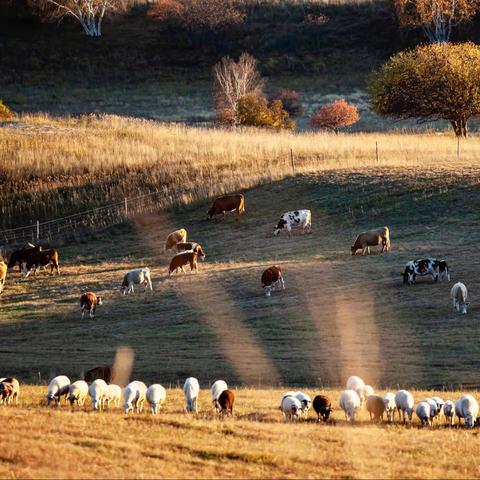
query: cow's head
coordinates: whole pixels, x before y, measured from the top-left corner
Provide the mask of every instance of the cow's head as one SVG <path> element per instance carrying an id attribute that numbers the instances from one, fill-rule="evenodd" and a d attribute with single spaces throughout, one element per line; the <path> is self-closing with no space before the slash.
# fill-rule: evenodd
<path id="1" fill-rule="evenodd" d="M 401 275 L 403 276 L 403 283 L 406 284 L 410 285 L 414 283 L 415 279 L 415 269 L 412 264 L 407 264 L 404 271 Z"/>
<path id="2" fill-rule="evenodd" d="M 102 301 L 102 297 L 98 296 L 97 297 L 97 303 L 98 305 L 102 305 L 103 304 Z"/>
<path id="3" fill-rule="evenodd" d="M 215 214 L 215 210 L 212 206 L 207 212 L 207 216 L 209 219 L 213 219 L 212 218 Z"/>
<path id="4" fill-rule="evenodd" d="M 22 276 L 23 274 L 24 278 L 27 278 L 31 272 L 31 269 L 27 269 L 26 265 L 24 268 L 23 266 L 22 272 Z"/>
<path id="5" fill-rule="evenodd" d="M 272 296 L 271 295 L 271 292 L 274 290 L 274 286 L 272 285 L 264 285 L 265 296 L 268 297 Z"/>
<path id="6" fill-rule="evenodd" d="M 354 246 L 352 246 L 351 249 L 351 254 L 352 256 L 355 255 L 358 250 L 358 248 Z"/>
<path id="7" fill-rule="evenodd" d="M 206 257 L 205 253 L 201 247 L 200 245 L 197 245 L 194 250 L 194 251 L 202 261 L 205 261 L 205 257 Z"/>
<path id="8" fill-rule="evenodd" d="M 280 231 L 284 229 L 287 222 L 286 222 L 283 218 L 278 221 L 277 225 L 275 225 L 273 235 L 276 236 L 280 233 Z"/>

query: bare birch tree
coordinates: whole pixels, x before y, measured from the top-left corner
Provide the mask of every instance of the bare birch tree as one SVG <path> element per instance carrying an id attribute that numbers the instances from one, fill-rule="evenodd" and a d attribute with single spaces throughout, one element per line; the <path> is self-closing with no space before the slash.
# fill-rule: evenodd
<path id="1" fill-rule="evenodd" d="M 454 27 L 473 18 L 480 8 L 480 0 L 394 0 L 394 7 L 400 23 L 404 27 L 421 27 L 430 43 L 443 43 L 449 41 Z"/>
<path id="2" fill-rule="evenodd" d="M 213 96 L 217 118 L 221 123 L 238 124 L 238 103 L 241 98 L 249 94 L 259 95 L 262 93 L 265 82 L 261 77 L 257 67 L 257 60 L 252 56 L 244 52 L 236 63 L 231 57 L 223 57 L 214 67 Z"/>
<path id="3" fill-rule="evenodd" d="M 102 22 L 106 13 L 124 10 L 126 6 L 126 0 L 29 0 L 29 3 L 35 12 L 37 14 L 47 21 L 60 21 L 67 17 L 71 17 L 79 22 L 88 36 L 93 37 L 100 37 L 102 32 Z"/>

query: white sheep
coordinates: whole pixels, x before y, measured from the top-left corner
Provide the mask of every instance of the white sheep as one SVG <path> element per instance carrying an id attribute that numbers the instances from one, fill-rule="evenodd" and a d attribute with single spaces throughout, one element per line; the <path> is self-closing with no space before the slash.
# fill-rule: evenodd
<path id="1" fill-rule="evenodd" d="M 364 396 L 365 400 L 371 395 L 374 395 L 374 391 L 373 387 L 369 385 L 365 385 L 362 392 Z"/>
<path id="2" fill-rule="evenodd" d="M 215 381 L 211 388 L 211 391 L 212 403 L 215 409 L 215 410 L 219 410 L 218 399 L 221 393 L 226 390 L 228 389 L 228 387 L 227 383 L 223 380 L 218 380 L 216 381 Z"/>
<path id="3" fill-rule="evenodd" d="M 451 290 L 451 297 L 453 305 L 453 309 L 458 312 L 462 314 L 467 314 L 469 303 L 467 299 L 468 294 L 466 286 L 460 282 L 456 282 L 458 283 L 454 284 Z"/>
<path id="4" fill-rule="evenodd" d="M 311 397 L 307 394 L 303 392 L 296 392 L 296 393 L 295 397 L 299 400 L 302 406 L 302 413 L 304 414 L 305 418 L 308 417 L 308 413 L 311 407 L 312 403 Z"/>
<path id="5" fill-rule="evenodd" d="M 360 406 L 362 409 L 365 401 L 365 396 L 363 392 L 365 387 L 365 383 L 364 382 L 360 377 L 356 376 L 350 376 L 347 380 L 346 385 L 346 389 L 349 390 L 353 390 L 356 392 L 360 399 Z"/>
<path id="6" fill-rule="evenodd" d="M 430 408 L 430 417 L 433 424 L 433 421 L 439 412 L 439 407 L 435 400 L 433 398 L 429 397 L 423 400 L 423 401 L 429 404 Z"/>
<path id="7" fill-rule="evenodd" d="M 383 396 L 383 400 L 385 404 L 387 420 L 390 422 L 394 422 L 394 416 L 396 407 L 395 400 L 395 396 L 392 392 L 388 392 Z"/>
<path id="8" fill-rule="evenodd" d="M 47 405 L 50 405 L 51 401 L 56 401 L 59 406 L 60 404 L 60 400 L 62 396 L 66 396 L 69 392 L 70 381 L 68 377 L 62 375 L 53 378 L 49 384 L 47 393 L 46 397 L 47 401 Z"/>
<path id="9" fill-rule="evenodd" d="M 445 401 L 441 398 L 437 396 L 432 396 L 431 398 L 435 401 L 437 405 L 437 410 L 436 415 L 440 420 L 440 418 L 444 413 L 444 409 Z"/>
<path id="10" fill-rule="evenodd" d="M 89 388 L 87 383 L 83 380 L 79 380 L 69 385 L 69 392 L 66 399 L 70 401 L 72 407 L 76 402 L 78 406 L 83 406 L 87 395 L 88 395 L 88 390 Z"/>
<path id="11" fill-rule="evenodd" d="M 199 382 L 195 377 L 190 377 L 186 379 L 183 387 L 183 391 L 187 404 L 185 408 L 186 412 L 193 412 L 198 413 L 198 398 L 200 390 Z"/>
<path id="12" fill-rule="evenodd" d="M 425 401 L 420 401 L 417 405 L 415 412 L 417 416 L 420 420 L 422 425 L 430 425 L 432 415 L 431 414 L 431 408 L 430 404 Z"/>
<path id="13" fill-rule="evenodd" d="M 466 427 L 472 428 L 474 425 L 479 412 L 479 406 L 477 400 L 471 395 L 465 395 L 460 398 L 455 404 L 455 414 L 459 419 L 459 423 L 463 417 Z"/>
<path id="14" fill-rule="evenodd" d="M 455 405 L 453 401 L 449 400 L 446 400 L 443 409 L 443 411 L 446 421 L 450 426 L 453 425 L 454 418 L 455 412 Z"/>
<path id="15" fill-rule="evenodd" d="M 143 382 L 139 381 L 133 381 L 127 385 L 125 389 L 125 402 L 124 409 L 126 414 L 135 410 L 137 413 L 141 413 L 143 409 L 143 404 L 145 400 L 147 388 Z"/>
<path id="16" fill-rule="evenodd" d="M 400 419 L 405 423 L 406 421 L 406 415 L 408 415 L 409 421 L 412 421 L 413 410 L 414 406 L 414 399 L 411 393 L 405 390 L 399 390 L 395 395 L 395 402 L 397 410 L 398 410 Z"/>
<path id="17" fill-rule="evenodd" d="M 121 295 L 125 295 L 127 294 L 134 293 L 134 284 L 144 284 L 144 292 L 149 288 L 152 292 L 152 283 L 150 275 L 150 269 L 147 267 L 143 268 L 138 268 L 130 271 L 125 274 L 120 291 Z"/>
<path id="18" fill-rule="evenodd" d="M 151 384 L 147 390 L 146 394 L 146 398 L 151 407 L 151 411 L 153 415 L 157 415 L 160 409 L 161 405 L 165 402 L 166 398 L 166 390 L 162 385 L 158 384 Z"/>
<path id="19" fill-rule="evenodd" d="M 286 420 L 292 421 L 298 419 L 302 411 L 302 405 L 300 401 L 294 396 L 287 395 L 282 398 L 280 408 Z"/>
<path id="20" fill-rule="evenodd" d="M 119 385 L 113 384 L 108 384 L 107 387 L 106 395 L 104 397 L 104 406 L 108 407 L 109 409 L 111 402 L 115 407 L 119 407 L 122 395 L 122 389 Z"/>
<path id="21" fill-rule="evenodd" d="M 102 410 L 103 403 L 108 391 L 108 387 L 106 383 L 103 379 L 95 379 L 91 384 L 88 392 L 91 398 L 92 406 L 94 410 Z"/>
<path id="22" fill-rule="evenodd" d="M 345 412 L 345 417 L 347 421 L 355 421 L 356 410 L 361 406 L 360 402 L 360 398 L 355 390 L 344 390 L 341 394 L 339 402 L 340 406 Z"/>

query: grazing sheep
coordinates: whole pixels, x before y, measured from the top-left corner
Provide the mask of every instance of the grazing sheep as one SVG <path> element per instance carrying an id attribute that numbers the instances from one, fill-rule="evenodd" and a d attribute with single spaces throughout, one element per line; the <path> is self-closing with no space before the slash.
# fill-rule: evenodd
<path id="1" fill-rule="evenodd" d="M 466 286 L 462 282 L 458 282 L 454 284 L 451 290 L 451 297 L 453 304 L 453 309 L 459 313 L 463 314 L 467 314 L 468 307 L 470 302 L 467 302 L 467 296 L 468 294 Z"/>
<path id="2" fill-rule="evenodd" d="M 102 410 L 103 404 L 108 391 L 108 387 L 105 381 L 101 379 L 95 379 L 90 386 L 88 392 L 91 398 L 92 406 L 94 410 Z"/>
<path id="3" fill-rule="evenodd" d="M 70 381 L 68 377 L 64 376 L 57 376 L 52 379 L 48 387 L 46 398 L 47 400 L 47 405 L 51 405 L 50 404 L 52 400 L 56 401 L 59 406 L 60 404 L 60 400 L 62 396 L 67 396 L 69 392 Z"/>
<path id="4" fill-rule="evenodd" d="M 143 409 L 143 404 L 145 400 L 147 389 L 146 385 L 140 381 L 133 381 L 126 386 L 125 391 L 125 402 L 124 409 L 126 414 L 135 410 L 137 413 L 141 413 Z"/>
<path id="5" fill-rule="evenodd" d="M 302 412 L 306 418 L 308 417 L 308 413 L 311 407 L 312 401 L 311 402 L 311 397 L 309 395 L 302 392 L 297 392 L 295 396 L 300 402 L 302 406 Z"/>
<path id="6" fill-rule="evenodd" d="M 218 403 L 220 411 L 220 414 L 224 415 L 227 414 L 233 415 L 233 407 L 235 399 L 234 391 L 226 389 L 228 390 L 223 390 L 218 398 Z"/>
<path id="7" fill-rule="evenodd" d="M 316 395 L 313 401 L 313 408 L 317 415 L 317 422 L 320 422 L 320 418 L 326 423 L 329 418 L 330 414 L 333 410 L 330 398 L 326 396 L 322 395 Z"/>
<path id="8" fill-rule="evenodd" d="M 152 384 L 147 390 L 146 394 L 146 398 L 151 407 L 151 411 L 153 415 L 157 415 L 160 409 L 161 405 L 165 402 L 166 398 L 166 390 L 162 385 L 158 384 Z"/>
<path id="9" fill-rule="evenodd" d="M 20 387 L 19 383 L 17 379 L 13 377 L 7 377 L 3 378 L 0 384 L 0 397 L 1 403 L 9 404 L 13 402 L 13 403 L 18 404 L 18 399 L 20 392 Z"/>
<path id="10" fill-rule="evenodd" d="M 430 408 L 430 417 L 432 424 L 435 417 L 436 417 L 439 412 L 439 408 L 437 404 L 433 398 L 429 397 L 423 400 L 423 402 L 425 402 L 429 404 Z"/>
<path id="11" fill-rule="evenodd" d="M 385 403 L 383 397 L 376 395 L 369 395 L 366 400 L 366 408 L 370 416 L 370 420 L 374 422 L 379 421 L 383 421 L 383 416 L 385 412 L 386 408 Z"/>
<path id="12" fill-rule="evenodd" d="M 216 411 L 220 410 L 220 407 L 218 403 L 218 399 L 220 395 L 223 391 L 228 389 L 227 383 L 225 381 L 221 380 L 216 380 L 218 381 L 215 381 L 211 388 L 211 391 L 212 403 L 215 410 Z"/>
<path id="13" fill-rule="evenodd" d="M 455 414 L 459 419 L 459 424 L 463 418 L 466 427 L 473 428 L 479 412 L 479 406 L 477 400 L 470 394 L 463 396 L 455 403 Z"/>
<path id="14" fill-rule="evenodd" d="M 365 400 L 365 396 L 363 392 L 364 392 L 365 384 L 363 380 L 360 377 L 356 376 L 350 376 L 347 381 L 346 386 L 347 390 L 355 390 L 360 399 L 360 408 L 364 409 L 363 408 Z"/>
<path id="15" fill-rule="evenodd" d="M 374 394 L 374 388 L 369 385 L 365 385 L 362 392 L 366 400 L 367 399 L 369 398 L 367 397 Z"/>
<path id="16" fill-rule="evenodd" d="M 341 394 L 339 402 L 340 406 L 345 413 L 345 417 L 347 421 L 355 422 L 356 411 L 360 406 L 360 398 L 356 391 L 352 390 L 344 390 Z"/>
<path id="17" fill-rule="evenodd" d="M 146 291 L 148 287 L 151 291 L 153 290 L 152 283 L 150 275 L 150 270 L 147 266 L 143 268 L 134 269 L 126 273 L 123 279 L 122 285 L 120 288 L 120 292 L 122 296 L 127 294 L 134 293 L 134 284 L 144 284 L 144 291 Z"/>
<path id="18" fill-rule="evenodd" d="M 120 407 L 119 406 L 121 400 L 122 392 L 122 388 L 118 385 L 114 384 L 110 384 L 108 385 L 107 386 L 107 390 L 106 394 L 104 398 L 104 407 L 105 405 L 108 409 L 109 408 L 111 403 L 116 407 Z"/>
<path id="19" fill-rule="evenodd" d="M 411 393 L 405 390 L 399 390 L 395 395 L 395 402 L 397 410 L 398 410 L 400 419 L 405 423 L 406 421 L 406 415 L 408 415 L 409 420 L 411 423 L 413 413 L 414 403 L 414 399 Z"/>
<path id="20" fill-rule="evenodd" d="M 432 400 L 434 400 L 437 405 L 437 409 L 436 416 L 440 418 L 444 412 L 444 409 L 445 401 L 441 398 L 437 396 L 431 396 Z"/>
<path id="21" fill-rule="evenodd" d="M 76 401 L 78 406 L 83 406 L 89 389 L 88 384 L 82 380 L 78 380 L 71 384 L 70 383 L 67 399 L 72 407 L 73 407 Z"/>
<path id="22" fill-rule="evenodd" d="M 447 400 L 444 405 L 443 410 L 444 415 L 447 423 L 451 426 L 453 425 L 454 418 L 455 412 L 455 405 L 453 401 L 449 400 Z"/>
<path id="23" fill-rule="evenodd" d="M 418 418 L 420 419 L 422 426 L 426 425 L 430 425 L 432 416 L 431 413 L 431 409 L 430 404 L 424 401 L 420 401 L 422 402 L 419 402 L 416 408 L 415 412 Z"/>
<path id="24" fill-rule="evenodd" d="M 295 396 L 285 395 L 282 399 L 281 403 L 280 408 L 284 416 L 287 421 L 293 421 L 298 419 L 302 411 L 302 407 L 301 403 Z"/>
<path id="25" fill-rule="evenodd" d="M 177 230 L 169 234 L 166 239 L 164 249 L 164 253 L 168 250 L 172 249 L 174 247 L 179 243 L 183 243 L 186 242 L 187 236 L 187 232 L 184 228 Z"/>
<path id="26" fill-rule="evenodd" d="M 370 246 L 382 245 L 381 254 L 385 251 L 388 252 L 390 246 L 389 227 L 382 227 L 367 231 L 361 233 L 357 236 L 353 246 L 351 248 L 351 254 L 355 255 L 358 250 L 362 250 L 362 256 L 366 253 L 370 254 Z"/>
<path id="27" fill-rule="evenodd" d="M 383 400 L 385 404 L 385 410 L 388 422 L 393 422 L 394 420 L 394 416 L 396 407 L 395 400 L 395 396 L 392 392 L 388 392 L 383 396 Z"/>
<path id="28" fill-rule="evenodd" d="M 185 409 L 188 412 L 193 412 L 198 413 L 198 399 L 200 388 L 199 383 L 197 379 L 193 377 L 188 377 L 185 382 L 183 388 L 184 395 L 187 403 Z"/>

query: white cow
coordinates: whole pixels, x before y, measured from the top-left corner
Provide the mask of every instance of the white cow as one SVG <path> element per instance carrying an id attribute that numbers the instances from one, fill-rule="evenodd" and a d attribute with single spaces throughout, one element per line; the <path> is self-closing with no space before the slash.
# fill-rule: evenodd
<path id="1" fill-rule="evenodd" d="M 286 230 L 291 237 L 291 232 L 293 227 L 301 227 L 304 235 L 306 232 L 311 233 L 312 227 L 311 211 L 306 209 L 302 209 L 304 210 L 289 211 L 283 214 L 275 226 L 274 231 L 274 236 L 277 236 L 282 230 Z"/>
<path id="2" fill-rule="evenodd" d="M 187 378 L 183 387 L 183 391 L 187 404 L 185 408 L 186 412 L 193 412 L 198 413 L 198 399 L 200 388 L 199 383 L 197 379 L 193 377 Z"/>
<path id="3" fill-rule="evenodd" d="M 466 286 L 462 282 L 458 282 L 454 284 L 451 290 L 451 297 L 453 304 L 453 309 L 458 312 L 462 314 L 466 314 L 468 309 L 469 303 L 467 300 L 467 294 L 468 294 Z"/>
<path id="4" fill-rule="evenodd" d="M 120 288 L 120 293 L 123 295 L 129 294 L 134 292 L 134 284 L 144 284 L 144 292 L 148 288 L 153 291 L 152 284 L 150 273 L 150 269 L 147 267 L 132 270 L 126 273 L 123 279 L 122 285 Z"/>

